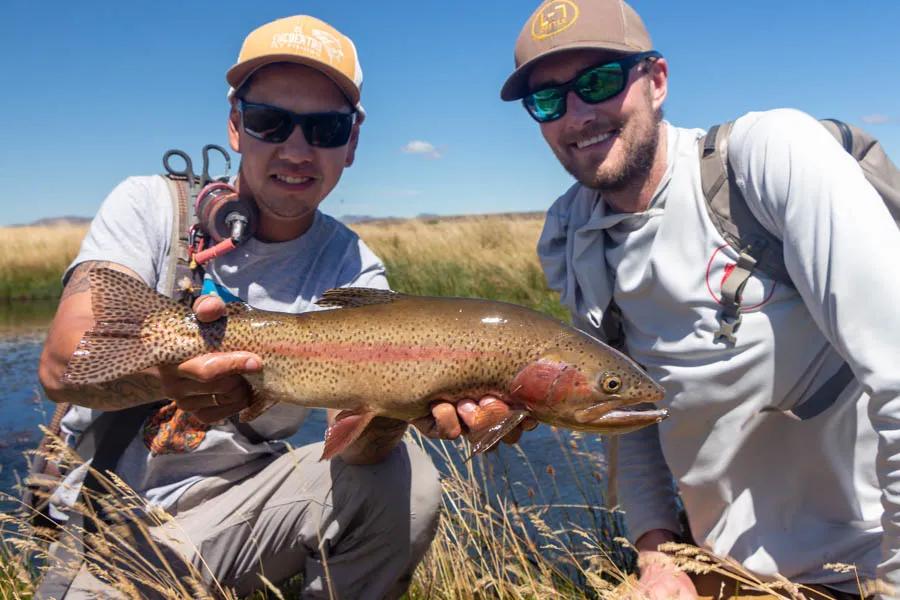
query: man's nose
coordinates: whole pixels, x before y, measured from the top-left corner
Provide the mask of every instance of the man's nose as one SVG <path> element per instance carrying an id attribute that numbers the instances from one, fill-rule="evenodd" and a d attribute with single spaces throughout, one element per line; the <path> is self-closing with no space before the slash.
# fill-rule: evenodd
<path id="1" fill-rule="evenodd" d="M 279 154 L 282 158 L 297 162 L 301 162 L 311 160 L 313 155 L 313 147 L 308 143 L 300 126 L 296 125 L 290 135 L 280 146 Z"/>
<path id="2" fill-rule="evenodd" d="M 596 114 L 597 104 L 590 104 L 584 101 L 573 91 L 569 91 L 566 97 L 567 106 L 566 107 L 566 115 L 577 124 L 580 125 L 596 119 Z"/>

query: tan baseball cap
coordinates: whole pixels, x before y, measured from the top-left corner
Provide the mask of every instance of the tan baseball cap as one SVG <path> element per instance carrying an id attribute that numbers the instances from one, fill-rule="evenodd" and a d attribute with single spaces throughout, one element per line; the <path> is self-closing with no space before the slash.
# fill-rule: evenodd
<path id="1" fill-rule="evenodd" d="M 508 101 L 520 99 L 529 93 L 528 78 L 532 69 L 538 60 L 547 56 L 576 49 L 601 49 L 626 54 L 648 51 L 653 49 L 650 37 L 641 19 L 635 11 L 622 0 L 547 0 L 541 4 L 524 25 L 515 45 L 515 70 L 506 81 L 501 91 L 501 98 Z"/>
<path id="2" fill-rule="evenodd" d="M 265 65 L 277 62 L 290 62 L 308 66 L 321 72 L 330 78 L 357 109 L 361 110 L 360 101 L 363 76 L 355 46 L 350 39 L 322 20 L 306 15 L 299 15 L 284 18 L 265 24 L 251 32 L 244 41 L 236 64 L 227 71 L 226 79 L 233 91 L 239 88 L 257 70 Z"/>

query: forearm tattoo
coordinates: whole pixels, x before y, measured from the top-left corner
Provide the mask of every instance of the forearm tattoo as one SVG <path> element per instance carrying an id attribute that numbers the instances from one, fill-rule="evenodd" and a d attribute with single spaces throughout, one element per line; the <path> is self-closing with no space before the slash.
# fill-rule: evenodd
<path id="1" fill-rule="evenodd" d="M 73 295 L 80 293 L 88 292 L 90 288 L 89 272 L 100 267 L 110 268 L 116 264 L 108 261 L 89 261 L 76 266 L 63 290 L 60 300 L 61 301 Z"/>

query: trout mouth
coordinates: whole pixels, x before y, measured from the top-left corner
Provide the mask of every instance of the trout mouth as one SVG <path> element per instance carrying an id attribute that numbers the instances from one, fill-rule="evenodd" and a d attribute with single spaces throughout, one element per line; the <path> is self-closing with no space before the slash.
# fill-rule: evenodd
<path id="1" fill-rule="evenodd" d="M 633 409 L 612 409 L 601 415 L 589 420 L 583 420 L 577 416 L 578 421 L 588 430 L 600 433 L 625 433 L 658 423 L 667 418 L 669 412 L 665 409 L 653 409 L 649 410 Z"/>
<path id="2" fill-rule="evenodd" d="M 575 421 L 581 425 L 592 430 L 615 430 L 624 428 L 629 430 L 659 422 L 668 416 L 668 412 L 664 409 L 653 409 L 651 404 L 643 402 L 637 404 L 620 397 L 613 400 L 606 400 L 585 408 L 577 410 L 573 414 Z"/>

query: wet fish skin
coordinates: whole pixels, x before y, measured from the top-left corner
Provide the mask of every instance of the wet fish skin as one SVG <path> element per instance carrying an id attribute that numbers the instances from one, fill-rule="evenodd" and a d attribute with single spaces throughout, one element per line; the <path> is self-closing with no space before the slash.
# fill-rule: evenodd
<path id="1" fill-rule="evenodd" d="M 346 288 L 327 292 L 318 304 L 340 308 L 293 315 L 256 310 L 243 303 L 228 304 L 226 317 L 212 323 L 200 323 L 188 308 L 161 295 L 128 275 L 110 269 L 97 269 L 89 273 L 96 326 L 80 342 L 62 379 L 70 386 L 108 382 L 153 366 L 177 363 L 208 352 L 250 351 L 262 356 L 263 371 L 246 376 L 254 391 L 254 402 L 240 417 L 249 421 L 277 401 L 343 411 L 326 436 L 326 459 L 352 443 L 373 417 L 382 416 L 409 421 L 429 414 L 432 402 L 496 395 L 512 408 L 472 441 L 477 453 L 489 449 L 528 415 L 546 423 L 577 430 L 611 434 L 622 433 L 661 421 L 667 415 L 663 410 L 635 411 L 624 407 L 661 400 L 664 391 L 629 358 L 591 337 L 556 320 L 521 306 L 488 300 L 410 296 L 387 291 Z"/>

